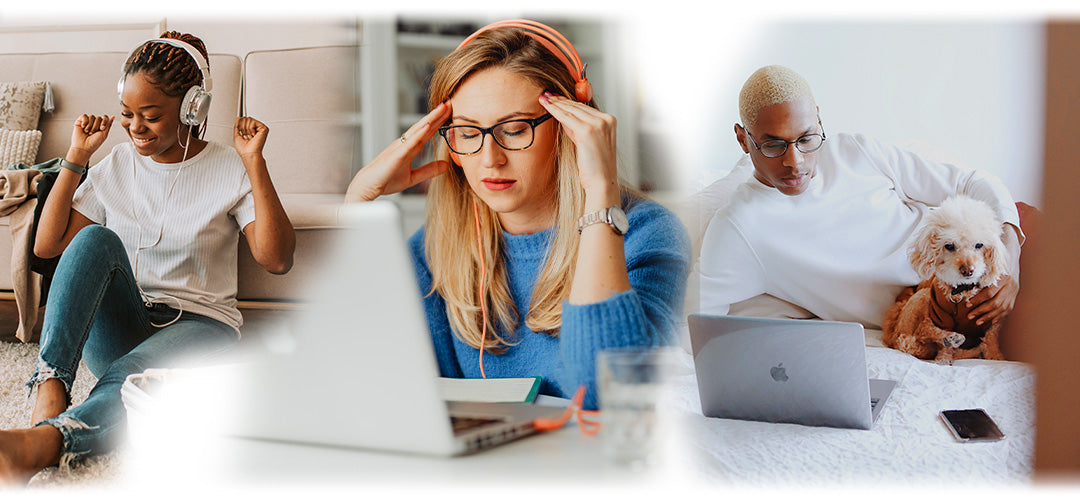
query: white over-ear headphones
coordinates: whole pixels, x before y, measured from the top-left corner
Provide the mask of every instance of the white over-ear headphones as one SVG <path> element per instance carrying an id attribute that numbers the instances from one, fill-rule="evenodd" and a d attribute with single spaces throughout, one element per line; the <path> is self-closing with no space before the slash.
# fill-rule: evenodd
<path id="1" fill-rule="evenodd" d="M 212 80 L 210 76 L 207 61 L 195 47 L 181 40 L 165 38 L 156 38 L 145 41 L 130 52 L 122 68 L 122 74 L 117 85 L 118 98 L 122 96 L 126 75 L 127 60 L 139 50 L 148 43 L 162 43 L 184 49 L 193 59 L 196 63 L 202 76 L 202 86 L 196 85 L 189 88 L 181 102 L 180 111 L 180 122 L 185 125 L 194 126 L 202 125 L 207 117 L 211 101 Z"/>

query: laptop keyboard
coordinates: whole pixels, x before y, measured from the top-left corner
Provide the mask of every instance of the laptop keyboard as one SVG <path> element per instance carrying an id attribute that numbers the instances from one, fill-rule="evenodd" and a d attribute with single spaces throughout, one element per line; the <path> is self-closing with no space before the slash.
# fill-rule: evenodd
<path id="1" fill-rule="evenodd" d="M 451 416 L 452 429 L 455 435 L 459 434 L 484 426 L 503 421 L 498 419 L 479 418 L 463 417 Z"/>
<path id="2" fill-rule="evenodd" d="M 870 402 L 872 411 L 874 409 L 875 409 L 880 401 L 880 398 L 871 398 Z"/>

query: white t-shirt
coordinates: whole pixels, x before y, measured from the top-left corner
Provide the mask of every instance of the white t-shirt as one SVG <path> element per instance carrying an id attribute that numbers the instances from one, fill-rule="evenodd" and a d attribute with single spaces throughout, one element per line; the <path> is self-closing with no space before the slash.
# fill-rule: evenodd
<path id="1" fill-rule="evenodd" d="M 714 215 L 705 231 L 698 268 L 700 281 L 700 311 L 709 314 L 727 314 L 730 305 L 765 293 L 803 307 L 824 320 L 859 322 L 869 328 L 879 328 L 885 313 L 901 289 L 920 281 L 908 259 L 908 245 L 929 209 L 955 194 L 963 194 L 988 202 L 1002 220 L 1019 228 L 1019 219 L 1013 198 L 998 179 L 986 173 L 927 161 L 913 154 L 858 135 L 841 134 L 830 136 L 818 154 L 818 172 L 804 193 L 789 197 L 751 177 L 736 189 L 729 204 Z"/>
<path id="2" fill-rule="evenodd" d="M 123 242 L 139 285 L 150 298 L 168 297 L 156 301 L 173 307 L 219 320 L 238 329 L 243 320 L 236 306 L 237 276 L 237 251 L 239 232 L 256 218 L 250 182 L 240 157 L 232 148 L 211 142 L 198 154 L 181 163 L 163 164 L 136 153 L 132 144 L 126 141 L 118 145 L 100 162 L 88 170 L 87 177 L 74 195 L 72 207 L 94 222 L 106 226 L 117 234 Z"/>

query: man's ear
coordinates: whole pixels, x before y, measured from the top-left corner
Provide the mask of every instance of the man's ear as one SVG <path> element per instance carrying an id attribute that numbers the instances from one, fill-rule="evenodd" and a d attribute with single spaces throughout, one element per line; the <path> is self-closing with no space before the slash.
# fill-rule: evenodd
<path id="1" fill-rule="evenodd" d="M 734 126 L 734 131 L 738 142 L 743 151 L 748 154 L 750 153 L 748 145 L 746 143 L 746 131 L 740 124 L 736 123 Z"/>

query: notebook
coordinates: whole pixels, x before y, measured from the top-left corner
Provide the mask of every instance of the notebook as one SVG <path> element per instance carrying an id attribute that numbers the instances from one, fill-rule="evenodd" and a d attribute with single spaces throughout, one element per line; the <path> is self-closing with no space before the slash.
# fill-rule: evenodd
<path id="1" fill-rule="evenodd" d="M 703 415 L 713 417 L 859 429 L 871 429 L 897 382 L 868 379 L 865 354 L 865 337 L 862 326 L 856 323 L 785 319 L 752 318 L 729 316 L 689 315 L 688 321 Z"/>
<path id="2" fill-rule="evenodd" d="M 438 379 L 440 395 L 444 401 L 487 402 L 514 403 L 532 403 L 536 401 L 542 380 L 540 376 L 519 378 L 493 378 L 483 379 L 442 377 Z"/>
<path id="3" fill-rule="evenodd" d="M 473 452 L 534 433 L 533 419 L 559 417 L 564 408 L 518 403 L 447 402 L 440 396 L 439 374 L 412 261 L 406 245 L 399 208 L 390 201 L 343 205 L 339 218 L 347 229 L 337 232 L 323 261 L 324 268 L 308 285 L 311 303 L 290 327 L 267 333 L 269 349 L 277 351 L 245 380 L 243 392 L 250 395 L 234 433 L 246 437 L 304 443 L 440 455 L 455 455 Z"/>

